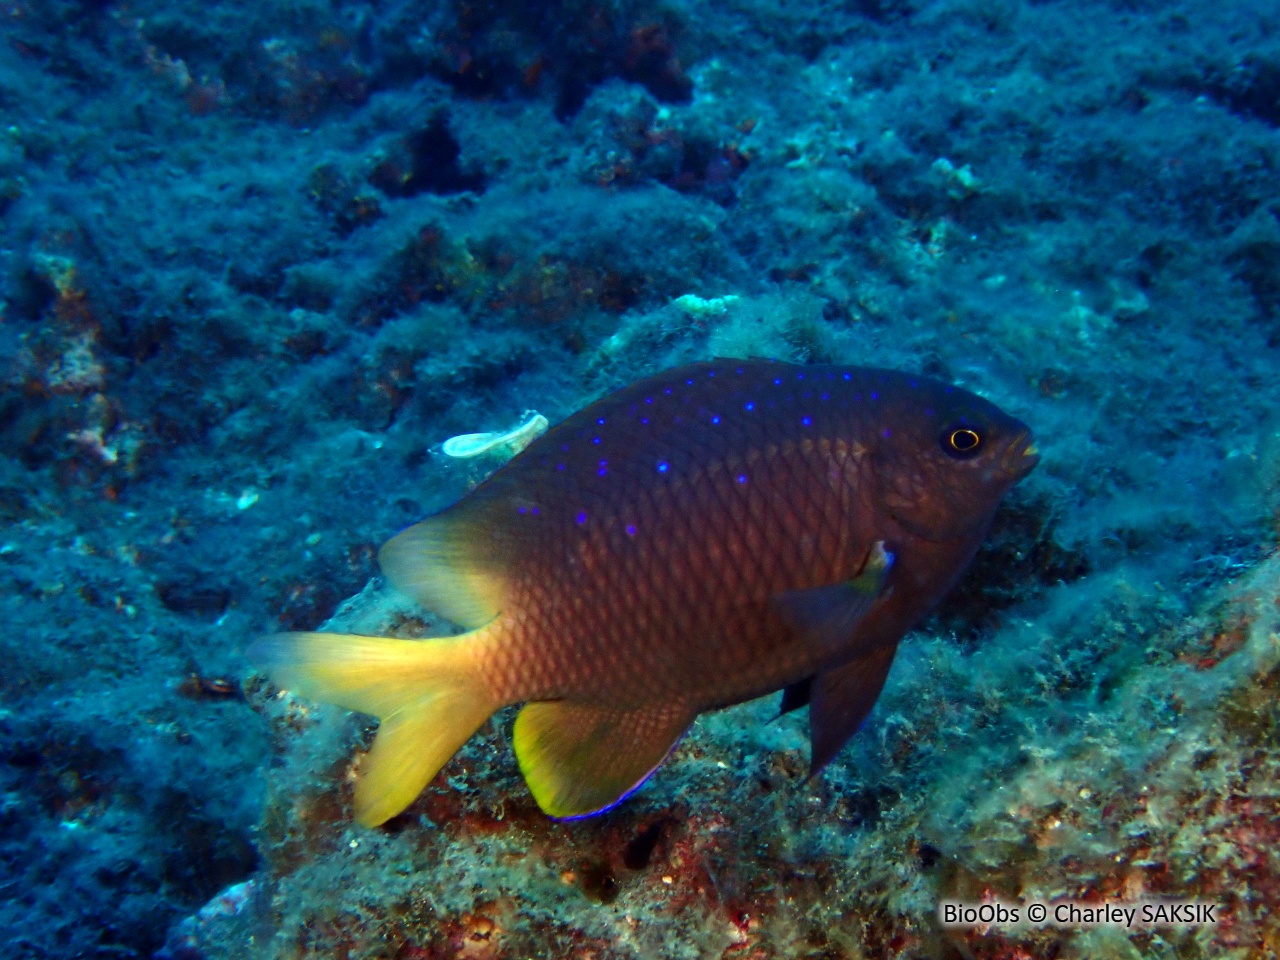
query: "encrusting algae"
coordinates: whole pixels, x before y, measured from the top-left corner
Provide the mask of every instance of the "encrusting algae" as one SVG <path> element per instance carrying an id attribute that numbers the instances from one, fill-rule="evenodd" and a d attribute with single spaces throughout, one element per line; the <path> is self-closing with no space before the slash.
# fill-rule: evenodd
<path id="1" fill-rule="evenodd" d="M 858 727 L 877 699 L 901 638 L 946 592 L 980 545 L 1001 497 L 1038 462 L 1028 427 L 970 392 L 927 378 L 879 369 L 722 360 L 674 369 L 611 394 L 547 432 L 455 506 L 404 531 L 381 549 L 379 561 L 394 586 L 470 631 L 456 637 L 418 641 L 318 633 L 279 634 L 256 643 L 249 655 L 279 686 L 382 719 L 356 787 L 354 812 L 362 824 L 377 825 L 403 810 L 492 713 L 522 702 L 513 743 L 521 770 L 541 810 L 558 819 L 585 816 L 613 807 L 646 780 L 700 713 L 784 689 L 783 711 L 809 704 L 813 771 L 822 769 Z"/>

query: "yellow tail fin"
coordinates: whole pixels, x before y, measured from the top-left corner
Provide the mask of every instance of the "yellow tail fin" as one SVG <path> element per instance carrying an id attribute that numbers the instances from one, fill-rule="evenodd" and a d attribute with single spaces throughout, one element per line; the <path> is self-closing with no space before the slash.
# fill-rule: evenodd
<path id="1" fill-rule="evenodd" d="M 363 762 L 354 800 L 356 820 L 367 826 L 376 826 L 405 809 L 498 706 L 489 695 L 466 646 L 473 636 L 416 641 L 321 633 L 293 633 L 270 636 L 254 644 L 247 654 L 281 688 L 382 719 L 373 747 Z"/>

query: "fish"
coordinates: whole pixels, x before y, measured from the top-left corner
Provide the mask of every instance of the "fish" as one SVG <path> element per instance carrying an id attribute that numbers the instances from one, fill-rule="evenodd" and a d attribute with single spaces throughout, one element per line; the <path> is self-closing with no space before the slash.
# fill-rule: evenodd
<path id="1" fill-rule="evenodd" d="M 380 549 L 379 564 L 392 586 L 466 630 L 456 636 L 418 640 L 326 633 L 280 633 L 254 643 L 248 656 L 280 688 L 381 719 L 372 747 L 360 763 L 352 810 L 359 823 L 375 827 L 404 810 L 494 712 L 521 703 L 511 735 L 518 765 L 539 808 L 554 819 L 574 819 L 607 811 L 633 793 L 659 767 L 699 714 L 782 691 L 782 712 L 809 706 L 812 774 L 822 770 L 860 726 L 881 693 L 900 641 L 953 585 L 979 547 L 1004 496 L 1040 459 L 1028 426 L 974 393 L 925 376 L 880 368 L 716 359 L 668 370 L 607 395 L 545 433 L 453 506 L 400 532 Z"/>

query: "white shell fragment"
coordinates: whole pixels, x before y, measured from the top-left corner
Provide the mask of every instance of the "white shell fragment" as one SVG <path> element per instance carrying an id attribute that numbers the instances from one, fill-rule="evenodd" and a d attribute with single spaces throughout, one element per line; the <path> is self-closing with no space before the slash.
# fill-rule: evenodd
<path id="1" fill-rule="evenodd" d="M 704 319 L 724 316 L 732 305 L 741 298 L 736 295 L 729 295 L 707 299 L 694 294 L 686 294 L 672 300 L 672 304 L 683 311 L 694 319 Z"/>
<path id="2" fill-rule="evenodd" d="M 474 433 L 455 436 L 445 441 L 442 449 L 446 455 L 455 458 L 470 458 L 489 453 L 498 453 L 508 456 L 517 454 L 548 429 L 549 423 L 545 417 L 535 411 L 525 411 L 521 424 L 505 432 Z"/>

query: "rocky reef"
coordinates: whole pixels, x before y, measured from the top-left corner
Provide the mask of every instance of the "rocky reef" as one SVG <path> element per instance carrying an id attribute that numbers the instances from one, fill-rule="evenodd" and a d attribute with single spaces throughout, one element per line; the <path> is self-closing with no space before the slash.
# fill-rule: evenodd
<path id="1" fill-rule="evenodd" d="M 1270 956 L 1280 949 L 1276 795 L 1280 483 L 1280 17 L 1267 3 L 970 0 L 378 3 L 13 0 L 0 7 L 0 517 L 0 955 L 42 958 L 853 957 Z M 973 388 L 1034 427 L 1044 461 L 1009 500 L 965 579 L 901 649 L 881 703 L 824 775 L 807 780 L 807 720 L 767 699 L 703 717 L 657 776 L 626 804 L 598 819 L 558 824 L 537 813 L 510 756 L 510 714 L 496 716 L 402 817 L 373 832 L 350 823 L 350 780 L 372 723 L 271 688 L 242 655 L 259 634 L 324 625 L 421 637 L 450 627 L 388 592 L 373 561 L 379 543 L 481 480 L 497 461 L 446 457 L 446 438 L 506 429 L 534 409 L 552 421 L 653 370 L 715 355 L 846 362 L 917 370 Z M 1214 903 L 1213 923 L 943 922 L 944 903 Z"/>

